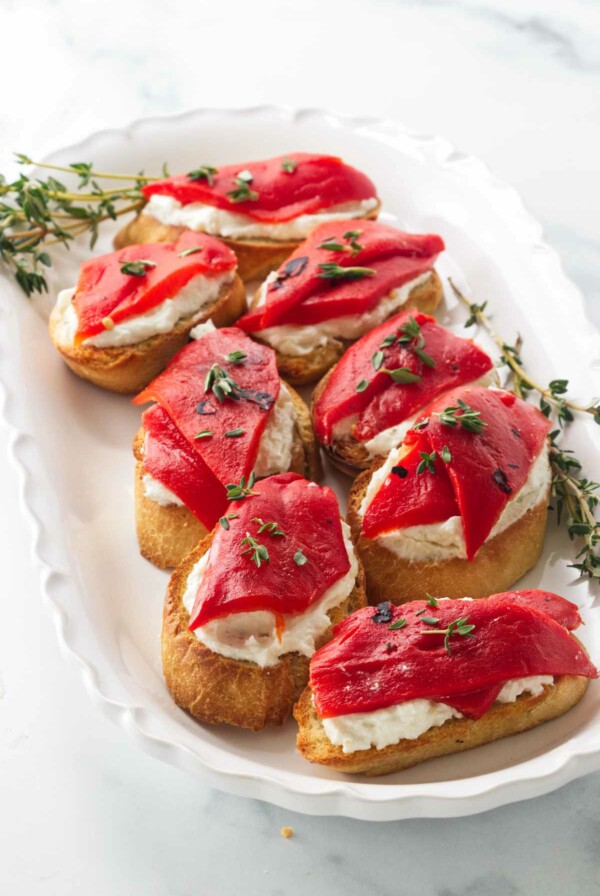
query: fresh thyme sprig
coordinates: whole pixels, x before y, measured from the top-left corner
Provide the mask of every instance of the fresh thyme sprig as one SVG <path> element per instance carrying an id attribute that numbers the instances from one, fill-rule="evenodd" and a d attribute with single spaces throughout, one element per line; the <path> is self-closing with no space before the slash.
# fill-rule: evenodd
<path id="1" fill-rule="evenodd" d="M 240 547 L 244 548 L 246 546 L 241 552 L 242 555 L 249 555 L 249 558 L 259 569 L 263 562 L 269 563 L 270 561 L 268 550 L 266 546 L 254 539 L 249 532 L 246 532 L 245 538 L 241 540 Z"/>
<path id="2" fill-rule="evenodd" d="M 451 648 L 450 639 L 455 635 L 471 638 L 475 636 L 472 633 L 475 628 L 475 624 L 468 624 L 469 617 L 465 616 L 457 619 L 451 622 L 446 629 L 424 629 L 419 632 L 422 634 L 431 634 L 444 635 L 444 645 L 448 654 L 451 655 Z M 427 623 L 427 617 L 422 617 L 423 622 Z M 439 620 L 435 619 L 433 624 L 437 624 Z"/>
<path id="3" fill-rule="evenodd" d="M 476 433 L 481 433 L 488 424 L 481 417 L 480 412 L 473 409 L 466 403 L 458 398 L 456 406 L 450 406 L 439 413 L 434 414 L 439 418 L 440 423 L 451 428 L 455 428 L 458 426 L 468 431 Z"/>
<path id="4" fill-rule="evenodd" d="M 273 537 L 286 537 L 285 533 L 282 531 L 277 522 L 273 521 L 264 521 L 260 518 L 252 518 L 252 522 L 259 524 L 258 534 L 262 534 L 266 530 Z"/>
<path id="5" fill-rule="evenodd" d="M 568 389 L 568 381 L 564 379 L 553 379 L 545 389 L 526 372 L 521 356 L 522 340 L 518 339 L 516 345 L 507 344 L 494 329 L 489 318 L 485 313 L 487 301 L 479 304 L 470 302 L 449 278 L 450 285 L 458 299 L 469 308 L 470 315 L 465 325 L 481 324 L 502 351 L 501 359 L 511 370 L 513 392 L 520 397 L 525 397 L 532 391 L 538 392 L 541 411 L 549 418 L 555 416 L 560 428 L 550 433 L 550 447 L 549 456 L 552 475 L 552 496 L 554 500 L 558 525 L 565 519 L 567 531 L 570 539 L 582 538 L 582 546 L 576 556 L 577 562 L 569 565 L 580 573 L 598 581 L 600 577 L 600 555 L 597 550 L 600 543 L 600 523 L 594 515 L 600 501 L 600 484 L 581 475 L 582 465 L 571 450 L 561 447 L 557 441 L 561 436 L 564 425 L 574 420 L 576 412 L 590 415 L 596 423 L 600 424 L 600 401 L 596 400 L 586 407 L 563 397 Z"/>
<path id="6" fill-rule="evenodd" d="M 235 187 L 226 193 L 232 203 L 238 203 L 248 201 L 255 201 L 259 198 L 259 194 L 254 190 L 250 189 L 250 185 L 253 181 L 253 176 L 250 171 L 245 170 L 238 173 L 234 180 Z"/>
<path id="7" fill-rule="evenodd" d="M 546 388 L 537 383 L 525 370 L 521 356 L 522 341 L 519 337 L 515 345 L 509 344 L 497 334 L 485 312 L 487 302 L 476 304 L 469 301 L 449 277 L 451 287 L 456 297 L 469 308 L 470 315 L 466 322 L 465 327 L 481 324 L 502 352 L 501 361 L 509 367 L 513 375 L 513 391 L 521 398 L 531 391 L 537 392 L 540 397 L 540 408 L 547 417 L 554 408 L 560 425 L 573 420 L 573 412 L 579 412 L 591 415 L 596 423 L 600 424 L 600 400 L 594 400 L 590 406 L 581 405 L 564 397 L 568 389 L 568 379 L 553 379 Z"/>
<path id="8" fill-rule="evenodd" d="M 396 343 L 403 345 L 408 345 L 425 365 L 431 367 L 437 366 L 437 362 L 425 351 L 425 339 L 422 333 L 420 325 L 415 320 L 411 315 L 408 320 L 395 332 L 385 337 L 380 346 L 380 350 L 392 346 Z"/>
<path id="9" fill-rule="evenodd" d="M 254 496 L 259 493 L 252 491 L 254 485 L 256 481 L 256 477 L 253 471 L 248 478 L 248 483 L 246 486 L 246 478 L 242 476 L 239 483 L 231 483 L 226 485 L 227 495 L 228 501 L 238 501 L 250 496 Z"/>
<path id="10" fill-rule="evenodd" d="M 321 272 L 317 276 L 322 279 L 331 280 L 358 280 L 367 277 L 372 277 L 376 275 L 376 270 L 371 268 L 355 266 L 357 267 L 344 267 L 334 263 L 322 263 L 317 266 Z"/>
<path id="11" fill-rule="evenodd" d="M 28 297 L 48 290 L 45 268 L 51 267 L 52 259 L 46 248 L 59 244 L 69 247 L 72 239 L 88 231 L 91 249 L 95 244 L 101 223 L 141 209 L 146 202 L 139 188 L 144 184 L 159 179 L 140 173 L 136 175 L 116 174 L 96 171 L 91 163 L 80 162 L 65 166 L 34 162 L 24 154 L 17 154 L 17 163 L 78 177 L 76 188 L 69 188 L 52 174 L 46 178 L 32 177 L 23 171 L 13 182 L 0 175 L 0 257 Z M 106 189 L 97 182 L 103 179 L 124 181 L 128 184 L 118 188 Z"/>

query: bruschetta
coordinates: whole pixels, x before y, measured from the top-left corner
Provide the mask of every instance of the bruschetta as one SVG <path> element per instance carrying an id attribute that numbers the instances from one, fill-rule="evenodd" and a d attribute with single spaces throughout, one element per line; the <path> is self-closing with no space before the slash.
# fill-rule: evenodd
<path id="1" fill-rule="evenodd" d="M 550 426 L 548 419 L 531 405 L 502 390 L 480 387 L 460 387 L 437 398 L 418 417 L 399 449 L 393 449 L 383 465 L 359 475 L 349 493 L 348 519 L 365 569 L 371 603 L 387 600 L 398 602 L 425 597 L 427 593 L 458 597 L 478 597 L 509 588 L 538 561 L 543 545 L 551 480 L 547 437 Z"/>
<path id="2" fill-rule="evenodd" d="M 198 323 L 210 319 L 218 326 L 230 325 L 246 310 L 245 290 L 237 272 L 237 259 L 230 249 L 214 238 L 188 231 L 181 233 L 175 243 L 138 245 L 91 259 L 83 264 L 76 287 L 61 291 L 50 317 L 49 328 L 52 341 L 71 370 L 80 377 L 112 392 L 127 393 L 139 391 L 164 368 L 167 362 L 188 340 L 190 330 Z"/>
<path id="3" fill-rule="evenodd" d="M 433 318 L 413 308 L 396 315 L 361 338 L 347 350 L 340 360 L 320 381 L 314 391 L 312 403 L 312 417 L 317 438 L 337 467 L 350 475 L 384 460 L 399 445 L 420 411 L 443 392 L 461 385 L 500 385 L 491 358 L 478 346 L 437 324 Z"/>
<path id="4" fill-rule="evenodd" d="M 277 271 L 270 274 L 256 294 L 250 310 L 240 321 L 240 326 L 254 337 L 272 346 L 277 352 L 278 366 L 283 376 L 295 385 L 315 382 L 332 367 L 351 343 L 405 307 L 414 307 L 426 312 L 433 312 L 442 299 L 442 286 L 432 266 L 445 245 L 439 236 L 406 234 L 382 223 L 356 220 L 321 225 L 312 234 Z"/>
<path id="5" fill-rule="evenodd" d="M 148 201 L 141 213 L 116 236 L 115 246 L 120 247 L 134 243 L 175 240 L 183 228 L 211 234 L 225 241 L 237 255 L 240 275 L 245 280 L 262 279 L 281 264 L 320 223 L 360 218 L 376 218 L 380 207 L 375 187 L 368 177 L 336 157 L 304 153 L 293 153 L 270 159 L 216 167 L 204 165 L 184 174 L 151 182 L 141 189 Z"/>
<path id="6" fill-rule="evenodd" d="M 258 481 L 245 497 L 230 504 L 221 524 L 190 553 L 172 575 L 165 601 L 162 637 L 163 670 L 168 687 L 176 703 L 200 722 L 224 723 L 258 731 L 269 724 L 280 724 L 290 715 L 293 705 L 308 681 L 308 661 L 314 650 L 330 637 L 331 625 L 366 604 L 362 574 L 346 524 L 341 520 L 334 492 L 291 473 Z"/>
<path id="7" fill-rule="evenodd" d="M 297 748 L 307 760 L 341 772 L 373 776 L 399 771 L 433 758 L 470 749 L 531 728 L 562 715 L 579 702 L 597 672 L 579 641 L 571 632 L 582 622 L 575 604 L 543 590 L 495 594 L 484 601 L 444 600 L 415 601 L 398 608 L 389 603 L 357 611 L 335 627 L 333 639 L 313 655 L 310 665 L 310 681 L 293 712 L 299 726 Z"/>
<path id="8" fill-rule="evenodd" d="M 194 338 L 134 400 L 135 404 L 155 403 L 142 416 L 142 425 L 134 440 L 136 525 L 141 554 L 160 568 L 173 567 L 212 530 L 226 509 L 228 494 L 256 479 L 290 470 L 314 480 L 320 477 L 320 461 L 307 407 L 295 391 L 279 379 L 273 349 L 256 343 L 237 328 L 216 329 L 209 321 L 191 331 Z"/>

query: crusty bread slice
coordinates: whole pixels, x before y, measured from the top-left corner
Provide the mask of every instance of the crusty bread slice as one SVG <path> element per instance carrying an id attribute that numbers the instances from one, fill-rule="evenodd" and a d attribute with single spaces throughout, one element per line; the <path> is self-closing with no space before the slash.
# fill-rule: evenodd
<path id="1" fill-rule="evenodd" d="M 309 659 L 297 653 L 285 654 L 277 665 L 263 669 L 255 663 L 231 659 L 210 651 L 189 629 L 189 615 L 182 602 L 188 577 L 194 566 L 211 546 L 213 534 L 206 537 L 184 560 L 171 577 L 165 600 L 162 635 L 162 650 L 163 670 L 167 685 L 176 703 L 199 721 L 207 723 L 225 723 L 257 731 L 269 724 L 280 724 L 288 718 L 295 702 L 308 682 Z M 363 574 L 360 566 L 354 589 L 347 599 L 328 613 L 333 626 L 351 612 L 366 605 Z M 330 639 L 330 628 L 320 640 L 318 647 Z"/>
<path id="2" fill-rule="evenodd" d="M 582 676 L 560 676 L 538 696 L 523 694 L 513 703 L 496 703 L 479 719 L 450 719 L 440 726 L 431 728 L 414 741 L 405 739 L 379 750 L 373 747 L 347 754 L 341 748 L 332 744 L 327 737 L 321 720 L 315 711 L 310 686 L 305 689 L 294 709 L 294 716 L 299 725 L 297 748 L 307 760 L 345 773 L 375 776 L 396 772 L 437 757 L 468 750 L 529 729 L 564 714 L 581 700 L 588 686 L 588 679 Z"/>
<path id="3" fill-rule="evenodd" d="M 356 547 L 365 569 L 369 602 L 373 604 L 388 600 L 395 604 L 401 604 L 411 600 L 425 599 L 428 594 L 454 598 L 466 597 L 479 598 L 507 590 L 522 576 L 537 563 L 543 549 L 549 494 L 506 529 L 483 545 L 472 561 L 457 558 L 440 562 L 410 562 L 398 556 L 375 540 L 366 538 L 361 533 L 362 518 L 359 512 L 373 469 L 360 474 L 351 487 L 348 500 L 348 520 Z"/>
<path id="4" fill-rule="evenodd" d="M 136 528 L 141 555 L 161 569 L 174 568 L 208 533 L 206 528 L 194 514 L 185 506 L 171 505 L 163 506 L 145 496 L 143 481 L 143 455 L 144 429 L 140 428 L 135 437 L 133 447 L 136 460 L 134 492 Z M 288 390 L 293 401 L 297 416 L 292 453 L 292 461 L 289 471 L 296 472 L 313 481 L 319 481 L 322 471 L 319 449 L 316 443 L 307 407 L 297 392 L 288 386 Z"/>
<path id="5" fill-rule="evenodd" d="M 246 297 L 241 278 L 237 275 L 232 283 L 224 285 L 215 301 L 206 306 L 201 317 L 196 315 L 181 319 L 169 332 L 156 335 L 133 345 L 105 348 L 82 345 L 63 345 L 58 338 L 60 316 L 56 305 L 50 316 L 49 329 L 51 340 L 69 367 L 77 376 L 109 391 L 128 394 L 140 391 L 165 367 L 168 362 L 187 342 L 192 328 L 210 318 L 217 327 L 233 325 L 246 309 Z"/>
<path id="6" fill-rule="evenodd" d="M 322 445 L 332 463 L 342 472 L 353 477 L 357 476 L 357 471 L 367 469 L 373 464 L 373 460 L 370 456 L 363 443 L 356 440 L 350 436 L 334 440 L 330 444 Z M 318 382 L 313 391 L 311 401 L 311 418 L 315 427 L 315 409 L 337 365 L 333 365 Z"/>
<path id="7" fill-rule="evenodd" d="M 307 385 L 319 380 L 329 369 L 335 365 L 352 341 L 335 338 L 329 338 L 326 343 L 307 354 L 298 356 L 286 355 L 276 350 L 277 365 L 281 376 L 293 385 Z M 428 279 L 412 289 L 404 305 L 394 310 L 393 314 L 397 314 L 405 307 L 414 307 L 426 313 L 433 313 L 443 299 L 443 289 L 441 281 L 436 272 L 432 271 Z M 257 307 L 260 290 L 255 295 L 251 308 Z M 249 334 L 260 341 L 260 331 Z"/>
<path id="8" fill-rule="evenodd" d="M 270 241 L 266 239 L 240 240 L 221 237 L 218 238 L 233 250 L 238 259 L 238 272 L 243 281 L 262 280 L 272 271 L 277 269 L 298 247 L 302 241 L 293 240 L 285 241 Z M 164 225 L 152 216 L 142 212 L 118 232 L 114 240 L 115 250 L 133 244 L 171 242 L 176 240 L 185 228 L 171 225 Z M 365 217 L 369 219 L 377 218 L 380 208 L 380 203 Z"/>

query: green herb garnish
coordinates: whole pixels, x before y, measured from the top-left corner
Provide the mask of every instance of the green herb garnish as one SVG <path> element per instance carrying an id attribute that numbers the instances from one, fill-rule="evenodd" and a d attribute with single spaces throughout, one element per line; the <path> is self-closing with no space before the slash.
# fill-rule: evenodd
<path id="1" fill-rule="evenodd" d="M 205 430 L 201 431 L 194 436 L 194 439 L 200 439 L 212 437 L 213 433 L 212 431 L 207 429 L 208 430 Z"/>
<path id="2" fill-rule="evenodd" d="M 225 432 L 225 436 L 229 438 L 236 438 L 244 435 L 245 432 L 246 431 L 240 428 L 235 429 L 231 430 Z"/>
<path id="3" fill-rule="evenodd" d="M 224 356 L 225 360 L 237 366 L 242 363 L 248 357 L 242 350 L 236 350 Z"/>
<path id="4" fill-rule="evenodd" d="M 202 251 L 203 246 L 196 246 L 185 249 L 178 253 L 179 257 L 185 257 Z"/>
<path id="5" fill-rule="evenodd" d="M 293 173 L 296 169 L 298 165 L 298 162 L 290 159 L 286 157 L 281 165 L 282 169 L 287 173 Z"/>
<path id="6" fill-rule="evenodd" d="M 240 483 L 231 483 L 226 485 L 227 495 L 227 499 L 230 501 L 237 501 L 258 494 L 257 492 L 253 492 L 252 489 L 256 481 L 256 477 L 253 471 L 249 477 L 247 487 L 245 477 L 241 476 Z"/>
<path id="7" fill-rule="evenodd" d="M 358 280 L 367 277 L 372 277 L 376 275 L 376 270 L 371 268 L 363 267 L 344 267 L 334 263 L 318 264 L 318 267 L 322 271 L 317 276 L 322 279 L 331 280 Z"/>
<path id="8" fill-rule="evenodd" d="M 293 557 L 294 561 L 298 566 L 302 566 L 308 562 L 307 558 L 303 553 L 301 549 L 298 549 Z"/>
<path id="9" fill-rule="evenodd" d="M 241 552 L 242 555 L 249 555 L 249 559 L 259 568 L 263 562 L 270 562 L 269 554 L 267 548 L 252 537 L 249 532 L 246 532 L 245 538 L 241 540 L 240 547 L 244 548 L 246 546 Z"/>
<path id="10" fill-rule="evenodd" d="M 424 452 L 420 452 L 421 461 L 418 466 L 416 471 L 419 476 L 427 470 L 433 474 L 436 472 L 434 463 L 437 457 L 437 453 L 434 451 L 430 453 Z"/>
<path id="11" fill-rule="evenodd" d="M 187 173 L 187 178 L 193 181 L 206 180 L 211 187 L 214 185 L 214 175 L 218 173 L 218 169 L 209 165 L 204 165 Z"/>
<path id="12" fill-rule="evenodd" d="M 459 618 L 450 623 L 446 629 L 429 629 L 421 630 L 420 634 L 435 634 L 444 635 L 444 645 L 448 654 L 451 655 L 451 649 L 450 640 L 452 636 L 457 635 L 469 638 L 474 637 L 471 633 L 476 626 L 468 623 L 469 616 Z"/>
<path id="13" fill-rule="evenodd" d="M 223 516 L 218 520 L 223 529 L 229 530 L 230 526 L 229 520 L 238 518 L 239 514 L 228 514 Z"/>
<path id="14" fill-rule="evenodd" d="M 369 384 L 368 381 L 363 379 L 357 384 L 356 389 L 357 392 L 362 392 L 366 390 Z"/>
<path id="15" fill-rule="evenodd" d="M 473 409 L 466 403 L 459 398 L 456 405 L 448 407 L 441 413 L 436 414 L 442 424 L 451 428 L 455 428 L 458 426 L 468 431 L 475 433 L 481 433 L 488 424 L 481 417 L 480 412 Z"/>
<path id="16" fill-rule="evenodd" d="M 234 179 L 235 188 L 226 193 L 232 203 L 237 203 L 247 201 L 255 201 L 259 198 L 259 194 L 255 191 L 250 189 L 249 185 L 253 182 L 253 176 L 249 170 L 242 170 Z"/>
<path id="17" fill-rule="evenodd" d="M 278 524 L 274 521 L 265 522 L 260 518 L 252 518 L 252 522 L 259 524 L 258 534 L 262 534 L 266 530 L 273 537 L 286 537 L 284 532 L 280 528 Z"/>
<path id="18" fill-rule="evenodd" d="M 445 445 L 442 449 L 441 453 L 441 457 L 444 462 L 448 463 L 452 460 L 452 456 L 448 446 Z"/>
<path id="19" fill-rule="evenodd" d="M 398 630 L 404 627 L 407 623 L 406 617 L 401 617 L 390 625 L 388 627 L 389 630 Z"/>
<path id="20" fill-rule="evenodd" d="M 419 375 L 414 373 L 407 368 L 403 367 L 392 369 L 382 367 L 381 372 L 389 375 L 395 383 L 405 384 L 417 382 L 423 378 Z"/>
<path id="21" fill-rule="evenodd" d="M 157 266 L 156 262 L 146 259 L 140 259 L 133 261 L 127 262 L 122 265 L 120 269 L 121 273 L 133 276 L 141 277 L 146 275 L 149 270 L 154 268 Z"/>

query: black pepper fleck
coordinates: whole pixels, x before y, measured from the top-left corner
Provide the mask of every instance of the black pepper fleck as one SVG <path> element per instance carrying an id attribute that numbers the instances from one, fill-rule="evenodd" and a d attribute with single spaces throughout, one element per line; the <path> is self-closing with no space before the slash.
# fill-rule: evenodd
<path id="1" fill-rule="evenodd" d="M 372 621 L 377 624 L 386 624 L 392 621 L 393 617 L 392 603 L 388 601 L 387 602 L 383 602 L 377 605 L 376 609 L 372 617 Z"/>
<path id="2" fill-rule="evenodd" d="M 511 494 L 513 490 L 508 483 L 508 480 L 505 472 L 500 469 L 496 469 L 493 474 L 493 480 L 503 493 L 507 494 Z"/>

